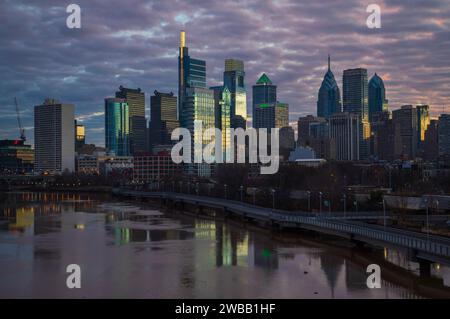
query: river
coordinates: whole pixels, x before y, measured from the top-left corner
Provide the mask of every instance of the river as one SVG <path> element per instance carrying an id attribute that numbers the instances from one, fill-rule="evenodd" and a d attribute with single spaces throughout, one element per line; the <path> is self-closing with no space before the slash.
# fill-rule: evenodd
<path id="1" fill-rule="evenodd" d="M 399 252 L 383 249 L 367 256 L 362 252 L 355 252 L 348 242 L 335 239 L 322 240 L 310 234 L 297 233 L 284 236 L 237 221 L 227 221 L 163 211 L 155 207 L 132 202 L 121 202 L 117 199 L 106 195 L 54 193 L 1 193 L 0 216 L 0 298 L 420 298 L 426 296 L 412 285 L 403 285 L 384 276 L 382 266 L 382 288 L 368 289 L 366 269 L 373 255 L 403 267 L 406 278 L 415 274 L 418 267 Z M 67 277 L 66 266 L 77 263 L 81 270 L 81 289 L 69 289 L 66 284 Z M 438 280 L 444 288 L 450 286 L 450 269 L 436 263 L 432 268 L 433 282 Z"/>

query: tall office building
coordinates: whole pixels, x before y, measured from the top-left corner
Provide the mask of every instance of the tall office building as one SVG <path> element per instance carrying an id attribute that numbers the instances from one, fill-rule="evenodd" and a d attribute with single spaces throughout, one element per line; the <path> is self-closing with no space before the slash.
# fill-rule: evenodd
<path id="1" fill-rule="evenodd" d="M 85 144 L 85 126 L 81 124 L 77 123 L 76 119 L 74 124 L 75 126 L 75 151 L 78 152 L 80 151 Z"/>
<path id="2" fill-rule="evenodd" d="M 194 126 L 195 121 L 201 121 L 203 132 L 207 129 L 215 127 L 215 106 L 214 91 L 209 89 L 197 87 L 191 87 L 185 91 L 183 107 L 181 115 L 182 120 L 180 123 L 182 127 L 187 129 L 190 131 L 192 139 L 192 157 L 194 162 L 194 155 L 195 145 L 200 146 L 203 148 L 213 140 L 212 136 L 203 134 L 202 135 L 195 133 Z M 207 177 L 211 175 L 211 168 L 209 164 L 203 163 L 198 163 L 194 165 L 188 165 L 188 173 L 195 174 L 199 176 Z"/>
<path id="3" fill-rule="evenodd" d="M 115 97 L 118 98 L 124 99 L 128 105 L 129 111 L 129 131 L 130 153 L 132 154 L 137 152 L 146 150 L 147 140 L 147 125 L 145 117 L 145 94 L 140 88 L 136 89 L 127 88 L 120 86 L 118 91 L 115 93 Z"/>
<path id="4" fill-rule="evenodd" d="M 438 140 L 439 156 L 439 160 L 446 165 L 450 165 L 450 114 L 441 114 L 439 118 L 438 127 Z"/>
<path id="5" fill-rule="evenodd" d="M 272 82 L 265 73 L 257 80 L 256 85 L 253 85 L 253 128 L 266 128 L 268 129 L 276 127 L 276 118 L 278 102 L 277 101 L 277 87 Z M 283 107 L 286 106 L 285 110 L 288 110 L 287 105 L 282 104 L 279 106 Z"/>
<path id="6" fill-rule="evenodd" d="M 388 111 L 388 100 L 386 99 L 386 95 L 384 83 L 381 77 L 379 77 L 376 72 L 370 80 L 368 84 L 368 90 L 369 118 L 369 122 L 376 121 L 375 116 L 382 112 Z"/>
<path id="7" fill-rule="evenodd" d="M 331 147 L 330 145 L 330 158 L 341 161 L 356 161 L 360 160 L 360 146 L 362 131 L 360 115 L 355 113 L 344 112 L 340 113 L 336 113 L 331 116 L 329 120 Z"/>
<path id="8" fill-rule="evenodd" d="M 417 139 L 418 145 L 418 149 L 422 151 L 423 151 L 422 147 L 425 139 L 425 133 L 428 128 L 430 121 L 429 106 L 427 105 L 418 105 L 416 106 L 417 114 L 417 118 L 418 124 L 417 122 L 418 135 Z"/>
<path id="9" fill-rule="evenodd" d="M 425 139 L 423 143 L 424 157 L 425 161 L 435 161 L 437 160 L 439 155 L 438 132 L 438 125 L 439 121 L 437 120 L 431 120 L 425 133 Z"/>
<path id="10" fill-rule="evenodd" d="M 245 128 L 247 119 L 247 106 L 246 97 L 245 78 L 244 63 L 242 60 L 232 59 L 225 59 L 225 70 L 223 76 L 223 82 L 225 87 L 230 91 L 231 97 L 231 106 L 230 110 L 231 120 L 231 126 L 234 128 L 241 127 Z"/>
<path id="11" fill-rule="evenodd" d="M 417 153 L 418 125 L 417 114 L 417 110 L 411 105 L 404 105 L 400 109 L 392 111 L 392 117 L 394 124 L 399 127 L 399 132 L 398 130 L 400 144 L 396 147 L 395 152 L 395 157 L 397 158 L 410 160 L 415 158 Z"/>
<path id="12" fill-rule="evenodd" d="M 180 31 L 180 41 L 178 63 L 178 114 L 180 123 L 184 121 L 182 119 L 183 113 L 183 109 L 185 101 L 186 91 L 190 88 L 206 88 L 206 62 L 202 60 L 191 58 L 188 51 L 188 47 L 186 45 L 186 36 L 185 31 Z"/>
<path id="13" fill-rule="evenodd" d="M 340 91 L 330 66 L 330 56 L 328 56 L 328 70 L 324 77 L 318 93 L 317 110 L 317 116 L 320 117 L 328 118 L 334 113 L 342 111 L 340 97 Z"/>
<path id="14" fill-rule="evenodd" d="M 214 91 L 215 113 L 215 127 L 221 130 L 222 136 L 222 156 L 224 163 L 226 160 L 226 154 L 232 150 L 230 150 L 231 142 L 231 133 L 229 130 L 231 127 L 231 107 L 232 95 L 230 91 L 227 86 L 217 86 L 209 88 Z"/>
<path id="15" fill-rule="evenodd" d="M 34 107 L 35 145 L 35 172 L 40 173 L 58 174 L 66 171 L 73 172 L 75 169 L 75 132 L 74 105 L 61 103 L 53 99 L 46 99 L 43 104 Z"/>
<path id="16" fill-rule="evenodd" d="M 390 161 L 394 160 L 395 149 L 399 147 L 400 143 L 398 129 L 398 125 L 396 126 L 392 119 L 389 111 L 385 111 L 375 114 L 372 122 L 373 130 L 373 139 L 374 141 L 373 154 L 377 159 L 382 160 L 386 160 Z"/>
<path id="17" fill-rule="evenodd" d="M 354 69 L 350 69 L 344 70 L 343 77 L 343 111 L 360 115 L 360 127 L 361 131 L 359 145 L 360 150 L 358 156 L 360 160 L 364 160 L 368 159 L 370 152 L 370 136 L 371 136 L 369 120 L 368 99 L 368 91 L 367 70 L 362 68 L 358 68 Z"/>
<path id="18" fill-rule="evenodd" d="M 171 137 L 172 131 L 180 125 L 177 118 L 177 99 L 172 92 L 170 93 L 163 93 L 155 90 L 150 100 L 151 118 L 149 129 L 149 143 L 151 147 L 158 145 L 168 145 L 172 144 Z"/>
<path id="19" fill-rule="evenodd" d="M 129 137 L 130 133 L 129 124 L 129 107 L 125 99 L 119 98 L 105 98 L 105 146 L 110 152 L 114 152 L 115 156 L 130 156 L 130 148 Z"/>
<path id="20" fill-rule="evenodd" d="M 211 137 L 203 138 L 194 132 L 194 121 L 202 121 L 203 130 L 210 128 L 215 127 L 214 98 L 214 91 L 206 88 L 206 61 L 190 57 L 186 43 L 186 35 L 184 31 L 180 31 L 180 41 L 178 63 L 178 77 L 179 81 L 178 94 L 178 114 L 181 127 L 188 129 L 191 133 L 192 139 L 192 151 L 194 148 L 194 143 L 203 147 L 211 142 Z M 211 172 L 211 166 L 205 163 L 200 164 L 187 165 L 188 173 L 195 174 L 202 176 L 210 176 Z M 194 150 L 191 156 L 194 157 Z"/>
<path id="21" fill-rule="evenodd" d="M 343 112 L 355 113 L 360 114 L 362 119 L 368 119 L 368 89 L 367 74 L 367 70 L 362 68 L 358 68 L 354 69 L 350 69 L 344 70 L 343 77 Z"/>

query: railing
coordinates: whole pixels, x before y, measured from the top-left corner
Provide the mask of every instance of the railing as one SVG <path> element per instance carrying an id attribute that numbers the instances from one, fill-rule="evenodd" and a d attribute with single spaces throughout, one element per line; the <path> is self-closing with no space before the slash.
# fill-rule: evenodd
<path id="1" fill-rule="evenodd" d="M 363 237 L 393 244 L 440 256 L 450 257 L 450 239 L 439 236 L 432 236 L 420 233 L 387 227 L 352 222 L 348 222 L 339 218 L 327 217 L 325 213 L 320 216 L 310 213 L 303 213 L 297 212 L 293 213 L 259 207 L 245 203 L 235 201 L 190 195 L 161 192 L 147 192 L 123 190 L 113 190 L 117 193 L 130 196 L 139 196 L 143 197 L 175 199 L 192 203 L 208 205 L 212 207 L 223 207 L 245 216 L 282 223 L 289 223 L 302 224 L 314 226 L 321 228 Z"/>

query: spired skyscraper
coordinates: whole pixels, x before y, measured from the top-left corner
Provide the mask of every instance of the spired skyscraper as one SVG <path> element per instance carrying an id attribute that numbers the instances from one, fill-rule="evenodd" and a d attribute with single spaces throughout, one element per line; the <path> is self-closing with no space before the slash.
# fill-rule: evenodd
<path id="1" fill-rule="evenodd" d="M 317 116 L 320 117 L 329 118 L 333 114 L 342 111 L 340 97 L 340 91 L 336 81 L 334 75 L 331 70 L 330 65 L 330 56 L 328 56 L 328 70 L 324 77 L 318 93 L 317 110 Z"/>
<path id="2" fill-rule="evenodd" d="M 187 89 L 192 88 L 206 88 L 206 63 L 204 60 L 194 59 L 189 56 L 188 47 L 186 47 L 186 36 L 185 31 L 180 31 L 180 42 L 178 62 L 178 76 L 179 80 L 178 91 L 178 115 L 181 124 L 183 121 L 182 117 L 183 115 L 183 106 L 185 99 Z"/>
<path id="3" fill-rule="evenodd" d="M 211 142 L 213 136 L 210 136 L 195 134 L 194 125 L 195 121 L 201 121 L 203 130 L 215 127 L 215 106 L 214 91 L 206 88 L 206 65 L 205 61 L 191 58 L 188 53 L 188 48 L 186 47 L 185 32 L 181 31 L 180 36 L 179 61 L 179 104 L 178 113 L 180 126 L 189 130 L 191 134 L 192 150 L 194 149 L 194 144 L 199 144 L 203 147 Z M 203 163 L 194 165 L 187 165 L 188 172 L 194 174 L 201 176 L 211 176 L 211 168 L 209 164 Z M 194 157 L 194 151 L 191 152 L 192 156 Z"/>
<path id="4" fill-rule="evenodd" d="M 232 59 L 225 59 L 225 70 L 223 76 L 223 80 L 224 86 L 230 91 L 231 95 L 231 106 L 230 110 L 231 122 L 231 127 L 235 128 L 239 127 L 246 128 L 247 112 L 245 81 L 244 83 L 245 78 L 244 63 L 242 60 Z"/>
<path id="5" fill-rule="evenodd" d="M 388 100 L 386 99 L 385 88 L 384 83 L 381 77 L 379 77 L 376 72 L 370 80 L 368 84 L 369 121 L 371 122 L 377 119 L 377 115 L 384 111 L 388 111 Z"/>

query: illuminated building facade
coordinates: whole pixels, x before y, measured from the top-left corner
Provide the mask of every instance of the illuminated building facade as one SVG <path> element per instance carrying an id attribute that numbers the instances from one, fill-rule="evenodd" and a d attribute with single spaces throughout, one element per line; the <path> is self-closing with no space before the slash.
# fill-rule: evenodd
<path id="1" fill-rule="evenodd" d="M 108 150 L 118 156 L 127 156 L 130 154 L 129 131 L 129 107 L 125 100 L 120 98 L 105 98 L 105 145 Z"/>
<path id="2" fill-rule="evenodd" d="M 223 76 L 223 82 L 225 87 L 227 87 L 230 92 L 231 96 L 230 114 L 231 118 L 231 127 L 235 128 L 240 127 L 245 128 L 247 119 L 247 104 L 246 97 L 245 78 L 244 63 L 242 60 L 232 59 L 225 59 L 225 70 Z"/>

